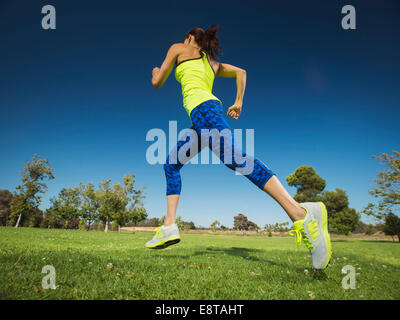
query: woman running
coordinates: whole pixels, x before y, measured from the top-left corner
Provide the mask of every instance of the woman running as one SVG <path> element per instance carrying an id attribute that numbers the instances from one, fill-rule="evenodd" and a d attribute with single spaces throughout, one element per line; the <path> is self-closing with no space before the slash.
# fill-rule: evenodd
<path id="1" fill-rule="evenodd" d="M 213 143 L 208 145 L 227 167 L 240 172 L 258 187 L 275 199 L 285 211 L 294 223 L 294 229 L 290 231 L 290 235 L 294 235 L 297 243 L 303 242 L 310 251 L 314 268 L 323 270 L 328 264 L 331 257 L 331 245 L 327 225 L 327 213 L 325 205 L 321 202 L 298 203 L 289 195 L 276 176 L 269 168 L 260 161 L 243 153 L 234 143 L 234 135 L 224 116 L 222 102 L 211 92 L 215 76 L 229 78 L 235 78 L 237 89 L 235 102 L 227 111 L 227 115 L 237 120 L 242 111 L 242 106 L 246 83 L 246 70 L 229 64 L 217 62 L 218 54 L 221 47 L 218 39 L 216 26 L 213 25 L 206 30 L 195 28 L 187 33 L 183 43 L 176 43 L 171 46 L 160 68 L 156 67 L 152 71 L 152 85 L 157 89 L 161 88 L 175 66 L 175 78 L 182 85 L 183 104 L 191 120 L 194 134 L 190 136 L 184 141 L 179 141 L 168 157 L 164 167 L 167 183 L 167 213 L 164 225 L 156 229 L 156 233 L 153 239 L 146 243 L 146 247 L 156 249 L 164 248 L 180 241 L 179 229 L 175 223 L 175 217 L 181 190 L 180 168 L 202 149 L 204 132 L 211 133 L 206 139 L 218 140 L 217 144 Z M 239 164 L 238 158 L 242 159 Z"/>

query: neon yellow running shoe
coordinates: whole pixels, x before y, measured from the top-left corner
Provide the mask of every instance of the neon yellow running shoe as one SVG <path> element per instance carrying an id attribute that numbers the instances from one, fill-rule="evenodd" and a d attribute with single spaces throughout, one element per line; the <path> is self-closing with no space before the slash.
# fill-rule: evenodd
<path id="1" fill-rule="evenodd" d="M 323 269 L 327 267 L 331 258 L 332 253 L 330 237 L 328 231 L 328 219 L 326 207 L 322 202 L 306 202 L 299 205 L 307 211 L 305 218 L 294 222 L 294 229 L 289 231 L 289 235 L 294 236 L 297 244 L 299 245 L 302 241 L 309 250 L 312 256 L 313 267 L 316 269 Z"/>
<path id="2" fill-rule="evenodd" d="M 162 249 L 174 244 L 180 242 L 180 235 L 179 230 L 176 224 L 171 225 L 167 227 L 165 226 L 161 226 L 155 229 L 156 233 L 152 240 L 151 240 L 146 243 L 146 247 L 152 249 Z"/>

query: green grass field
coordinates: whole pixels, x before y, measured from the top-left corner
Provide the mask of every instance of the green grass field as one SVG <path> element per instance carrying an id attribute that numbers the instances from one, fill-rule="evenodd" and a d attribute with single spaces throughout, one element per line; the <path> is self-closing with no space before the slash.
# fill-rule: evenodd
<path id="1" fill-rule="evenodd" d="M 144 243 L 152 237 L 152 233 L 111 233 L 45 229 L 0 227 L 0 299 L 308 299 L 400 299 L 400 243 L 358 240 L 333 240 L 333 259 L 324 273 L 312 271 L 310 256 L 304 246 L 297 249 L 293 238 L 183 234 L 181 243 L 164 250 L 151 250 L 144 248 Z M 347 264 L 356 268 L 356 289 L 342 289 L 342 269 Z M 44 265 L 53 265 L 56 271 L 56 289 L 43 289 L 41 283 L 44 276 L 41 272 Z"/>

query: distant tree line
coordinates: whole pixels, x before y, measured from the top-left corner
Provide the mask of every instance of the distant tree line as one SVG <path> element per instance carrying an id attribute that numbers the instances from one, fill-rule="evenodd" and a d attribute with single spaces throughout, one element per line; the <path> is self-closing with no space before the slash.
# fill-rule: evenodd
<path id="1" fill-rule="evenodd" d="M 284 223 L 267 224 L 264 226 L 264 230 L 268 232 L 285 232 L 289 231 L 289 222 L 282 222 Z"/>
<path id="2" fill-rule="evenodd" d="M 63 188 L 56 197 L 50 198 L 51 206 L 44 211 L 39 209 L 42 196 L 47 190 L 46 181 L 54 179 L 54 173 L 47 160 L 35 155 L 30 162 L 26 163 L 22 172 L 22 181 L 13 193 L 7 190 L 0 190 L 0 225 L 74 229 L 103 229 L 107 232 L 110 226 L 119 230 L 124 226 L 150 226 L 154 227 L 163 224 L 165 217 L 147 219 L 147 213 L 143 205 L 145 187 L 141 188 L 135 188 L 135 175 L 129 173 L 123 177 L 123 183 L 111 184 L 111 180 L 100 182 L 97 189 L 92 183 L 86 184 L 80 183 L 77 187 Z M 400 242 L 400 219 L 398 215 L 400 206 L 400 152 L 394 151 L 392 155 L 384 153 L 374 158 L 384 165 L 385 169 L 379 172 L 375 181 L 375 186 L 368 192 L 376 199 L 376 203 L 369 203 L 360 213 L 349 207 L 349 200 L 345 190 L 338 188 L 333 191 L 325 191 L 326 181 L 310 166 L 301 166 L 286 178 L 287 183 L 297 189 L 294 199 L 299 202 L 323 201 L 328 209 L 329 231 L 338 234 L 348 234 L 354 232 L 360 232 L 371 234 L 382 230 L 386 235 L 396 236 Z M 257 231 L 261 229 L 257 224 L 249 220 L 244 214 L 240 213 L 234 216 L 233 229 L 243 231 L 252 230 Z M 288 230 L 288 222 L 265 225 L 264 230 L 268 232 L 284 232 Z M 192 229 L 197 228 L 193 222 L 186 222 L 178 215 L 176 221 L 180 229 Z M 374 217 L 378 223 L 374 225 L 361 222 L 360 218 L 361 214 Z M 216 220 L 210 226 L 210 230 L 230 230 Z"/>
<path id="3" fill-rule="evenodd" d="M 130 223 L 134 225 L 146 218 L 147 214 L 142 201 L 145 197 L 144 188 L 135 188 L 135 175 L 129 173 L 123 177 L 123 184 L 118 183 L 111 185 L 111 180 L 100 182 L 97 189 L 92 183 L 86 184 L 81 183 L 75 187 L 63 188 L 56 197 L 50 199 L 51 205 L 47 210 L 43 211 L 39 209 L 41 198 L 47 189 L 46 181 L 54 179 L 53 170 L 50 166 L 48 160 L 35 155 L 30 162 L 26 163 L 22 175 L 22 183 L 17 186 L 14 194 L 7 190 L 0 190 L 0 221 L 1 225 L 50 228 L 81 229 L 85 230 L 104 228 L 104 231 L 108 231 L 109 226 L 115 226 L 120 232 L 120 228 Z"/>

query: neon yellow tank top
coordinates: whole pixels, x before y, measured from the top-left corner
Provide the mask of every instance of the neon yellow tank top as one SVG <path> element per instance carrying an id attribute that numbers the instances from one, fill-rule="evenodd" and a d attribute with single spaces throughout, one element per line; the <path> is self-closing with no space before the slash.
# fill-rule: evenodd
<path id="1" fill-rule="evenodd" d="M 204 51 L 200 51 L 201 57 L 185 60 L 179 63 L 178 64 L 175 69 L 175 79 L 182 85 L 183 105 L 189 115 L 194 108 L 200 104 L 208 100 L 213 99 L 220 101 L 222 103 L 217 97 L 212 94 L 212 89 L 215 76 L 214 72 L 208 60 L 207 55 Z"/>

